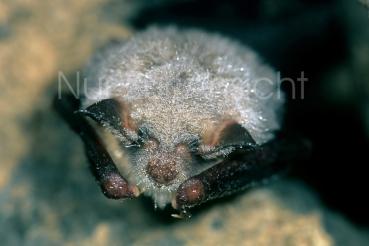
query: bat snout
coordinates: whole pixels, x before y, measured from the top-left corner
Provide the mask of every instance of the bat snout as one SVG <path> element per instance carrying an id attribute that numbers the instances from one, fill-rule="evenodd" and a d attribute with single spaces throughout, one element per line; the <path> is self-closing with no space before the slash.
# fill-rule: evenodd
<path id="1" fill-rule="evenodd" d="M 158 158 L 157 158 L 150 160 L 147 165 L 146 171 L 149 176 L 156 182 L 163 185 L 167 185 L 177 177 L 178 173 L 177 164 L 175 160 L 169 159 L 166 158 L 162 160 Z"/>

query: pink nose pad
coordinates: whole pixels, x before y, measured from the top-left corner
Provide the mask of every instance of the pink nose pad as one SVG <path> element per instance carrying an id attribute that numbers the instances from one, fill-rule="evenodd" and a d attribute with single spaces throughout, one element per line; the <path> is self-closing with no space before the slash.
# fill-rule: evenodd
<path id="1" fill-rule="evenodd" d="M 173 180 L 175 179 L 178 174 L 178 172 L 175 161 L 168 161 L 168 160 L 164 162 L 159 160 L 160 159 L 154 159 L 149 161 L 147 167 L 146 171 L 152 179 L 161 184 L 167 184 Z"/>

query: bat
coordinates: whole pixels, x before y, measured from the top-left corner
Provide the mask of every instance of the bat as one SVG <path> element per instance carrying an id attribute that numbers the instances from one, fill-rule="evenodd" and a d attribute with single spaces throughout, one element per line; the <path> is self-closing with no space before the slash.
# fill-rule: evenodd
<path id="1" fill-rule="evenodd" d="M 138 197 L 142 194 L 152 198 L 156 207 L 163 208 L 169 204 L 180 212 L 180 216 L 186 215 L 188 209 L 210 200 L 228 195 L 243 190 L 274 176 L 284 169 L 284 164 L 295 157 L 299 146 L 280 135 L 283 116 L 284 95 L 277 80 L 275 71 L 263 62 L 253 50 L 235 41 L 220 35 L 193 29 L 181 30 L 174 27 L 162 28 L 153 27 L 137 34 L 128 41 L 117 42 L 98 52 L 91 60 L 84 72 L 86 84 L 83 96 L 77 99 L 69 93 L 64 93 L 53 102 L 56 110 L 83 141 L 91 169 L 103 192 L 108 198 L 119 199 Z"/>

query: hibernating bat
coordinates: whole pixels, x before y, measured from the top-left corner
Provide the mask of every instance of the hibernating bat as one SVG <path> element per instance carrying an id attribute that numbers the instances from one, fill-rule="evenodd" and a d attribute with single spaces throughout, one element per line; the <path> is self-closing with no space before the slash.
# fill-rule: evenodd
<path id="1" fill-rule="evenodd" d="M 257 55 L 252 50 L 228 38 L 198 30 L 179 30 L 173 27 L 165 28 L 153 27 L 136 35 L 126 42 L 119 42 L 111 45 L 94 56 L 85 71 L 87 85 L 83 98 L 76 98 L 69 94 L 64 94 L 54 102 L 56 109 L 83 140 L 91 168 L 104 193 L 107 197 L 116 199 L 136 197 L 143 194 L 151 197 L 160 209 L 171 203 L 174 208 L 184 213 L 187 209 L 212 199 L 231 194 L 254 185 L 279 172 L 290 155 L 291 144 L 276 135 L 281 126 L 284 101 L 274 70 L 262 63 Z"/>

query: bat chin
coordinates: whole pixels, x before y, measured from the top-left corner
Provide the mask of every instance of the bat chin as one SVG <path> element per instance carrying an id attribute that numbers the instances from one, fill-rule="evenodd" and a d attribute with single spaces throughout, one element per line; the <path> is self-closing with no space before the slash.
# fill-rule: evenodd
<path id="1" fill-rule="evenodd" d="M 163 208 L 172 201 L 173 197 L 175 197 L 176 192 L 179 186 L 179 184 L 165 185 L 161 185 L 154 182 L 153 182 L 149 185 L 145 185 L 141 188 L 144 189 L 144 194 L 152 198 L 154 203 L 155 208 L 165 209 Z"/>
<path id="2" fill-rule="evenodd" d="M 171 202 L 175 196 L 176 190 L 169 192 L 171 191 L 167 191 L 157 190 L 158 191 L 154 191 L 151 195 L 152 199 L 153 199 L 155 208 L 157 208 L 164 209 L 167 204 L 171 203 Z"/>

